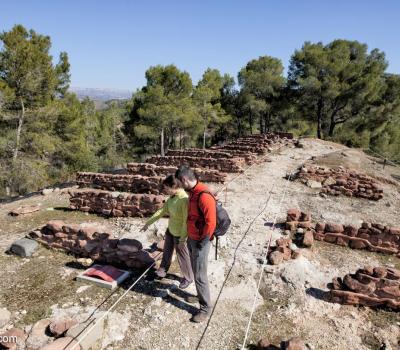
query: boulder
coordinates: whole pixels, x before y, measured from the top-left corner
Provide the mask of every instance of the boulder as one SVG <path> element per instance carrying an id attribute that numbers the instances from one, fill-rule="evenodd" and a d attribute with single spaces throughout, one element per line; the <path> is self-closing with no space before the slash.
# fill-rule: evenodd
<path id="1" fill-rule="evenodd" d="M 24 257 L 30 257 L 37 248 L 38 247 L 38 243 L 34 240 L 27 238 L 23 238 L 16 241 L 11 245 L 10 250 L 13 253 L 19 256 Z"/>

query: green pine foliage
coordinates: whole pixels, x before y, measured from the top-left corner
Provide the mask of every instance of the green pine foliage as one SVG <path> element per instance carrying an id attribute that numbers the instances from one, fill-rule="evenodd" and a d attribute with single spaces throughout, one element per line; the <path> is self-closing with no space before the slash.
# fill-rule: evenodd
<path id="1" fill-rule="evenodd" d="M 206 147 L 252 133 L 263 133 L 271 131 L 288 131 L 297 136 L 317 137 L 340 142 L 346 145 L 370 150 L 396 162 L 400 162 L 400 75 L 386 73 L 387 64 L 384 53 L 376 49 L 369 51 L 367 45 L 355 41 L 335 40 L 327 44 L 305 42 L 302 48 L 294 51 L 286 78 L 281 60 L 270 56 L 262 56 L 247 63 L 238 73 L 237 79 L 212 68 L 207 69 L 198 83 L 193 85 L 190 75 L 174 65 L 150 67 L 145 73 L 146 85 L 134 93 L 129 101 L 109 101 L 104 109 L 98 110 L 90 99 L 79 100 L 76 95 L 69 92 L 70 66 L 67 53 L 61 51 L 56 64 L 50 54 L 51 38 L 17 24 L 9 31 L 0 34 L 0 197 L 24 194 L 54 184 L 72 180 L 76 171 L 109 171 L 124 166 L 127 161 L 142 160 L 147 154 L 164 154 L 170 148 Z"/>

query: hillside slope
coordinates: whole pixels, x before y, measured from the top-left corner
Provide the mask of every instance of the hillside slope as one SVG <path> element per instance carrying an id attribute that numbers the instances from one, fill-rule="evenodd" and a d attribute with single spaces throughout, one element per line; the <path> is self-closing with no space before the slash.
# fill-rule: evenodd
<path id="1" fill-rule="evenodd" d="M 111 337 L 102 345 L 109 349 L 233 349 L 241 348 L 254 301 L 256 308 L 251 322 L 247 346 L 254 345 L 263 336 L 275 342 L 297 335 L 309 344 L 311 349 L 378 349 L 385 343 L 395 349 L 400 340 L 400 315 L 394 312 L 328 303 L 319 298 L 319 294 L 335 276 L 341 276 L 365 265 L 377 266 L 381 265 L 400 268 L 399 258 L 366 251 L 359 251 L 318 241 L 311 249 L 302 249 L 302 257 L 274 266 L 266 265 L 258 293 L 257 286 L 261 271 L 266 242 L 272 233 L 273 241 L 284 234 L 281 224 L 285 221 L 287 208 L 297 208 L 311 212 L 315 219 L 358 225 L 364 221 L 400 226 L 400 186 L 392 175 L 399 175 L 398 169 L 383 166 L 360 153 L 340 145 L 313 139 L 303 139 L 301 148 L 288 148 L 270 156 L 271 161 L 254 166 L 227 186 L 225 206 L 232 217 L 232 228 L 221 244 L 219 259 L 215 262 L 214 253 L 210 254 L 209 273 L 213 299 L 217 301 L 209 324 L 194 324 L 189 321 L 194 308 L 183 301 L 184 293 L 177 288 L 177 282 L 173 275 L 161 282 L 148 278 L 142 280 L 118 305 L 114 312 L 118 315 L 114 328 L 120 328 L 120 337 Z M 41 248 L 35 256 L 22 262 L 18 257 L 1 254 L 0 262 L 4 268 L 0 272 L 0 277 L 5 283 L 0 296 L 0 305 L 15 313 L 22 308 L 27 311 L 25 316 L 16 319 L 16 323 L 24 325 L 60 310 L 71 308 L 78 312 L 100 305 L 108 293 L 92 286 L 80 294 L 75 293 L 81 285 L 71 280 L 80 270 L 74 269 L 74 257 Z M 12 241 L 52 218 L 60 218 L 71 222 L 94 221 L 108 226 L 120 237 L 139 237 L 142 242 L 150 242 L 165 229 L 166 221 L 162 221 L 155 230 L 147 234 L 137 233 L 144 221 L 136 218 L 106 219 L 87 214 L 62 210 L 67 204 L 68 196 L 59 192 L 45 197 L 35 197 L 4 205 L 0 209 L 0 245 L 3 252 Z M 390 180 L 383 184 L 384 198 L 376 202 L 350 197 L 321 197 L 317 190 L 309 188 L 298 182 L 285 180 L 285 176 L 307 161 L 355 167 L 378 177 Z M 6 215 L 10 210 L 22 204 L 30 204 L 40 202 L 42 210 L 30 216 L 13 218 Z M 128 282 L 100 307 L 101 311 L 109 307 L 130 283 Z M 27 300 L 26 286 L 36 296 L 47 295 L 34 302 Z M 37 276 L 43 277 L 43 283 L 30 286 Z M 220 192 L 220 200 L 225 201 L 225 192 Z M 171 272 L 178 272 L 175 262 Z M 193 286 L 188 291 L 195 292 Z"/>

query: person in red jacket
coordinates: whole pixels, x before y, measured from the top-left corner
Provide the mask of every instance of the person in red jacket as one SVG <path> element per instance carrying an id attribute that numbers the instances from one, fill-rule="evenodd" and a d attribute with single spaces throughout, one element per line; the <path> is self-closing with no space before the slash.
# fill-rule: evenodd
<path id="1" fill-rule="evenodd" d="M 193 271 L 196 289 L 197 293 L 197 297 L 188 297 L 187 301 L 192 303 L 198 301 L 200 305 L 200 309 L 192 318 L 192 322 L 204 322 L 209 316 L 212 310 L 209 285 L 207 273 L 208 257 L 212 240 L 216 227 L 216 202 L 208 187 L 202 183 L 198 181 L 193 171 L 187 166 L 180 166 L 176 172 L 175 177 L 182 183 L 183 187 L 189 194 L 188 213 L 187 224 L 188 238 L 187 242 Z"/>

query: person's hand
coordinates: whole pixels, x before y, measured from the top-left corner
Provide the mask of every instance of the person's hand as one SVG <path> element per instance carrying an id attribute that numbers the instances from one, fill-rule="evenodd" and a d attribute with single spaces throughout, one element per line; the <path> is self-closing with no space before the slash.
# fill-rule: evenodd
<path id="1" fill-rule="evenodd" d="M 140 232 L 144 232 L 147 231 L 147 230 L 149 226 L 146 224 L 140 229 Z"/>
<path id="2" fill-rule="evenodd" d="M 204 246 L 207 241 L 210 241 L 210 237 L 208 236 L 206 236 L 206 237 L 196 242 L 196 246 L 199 250 L 200 249 Z"/>

